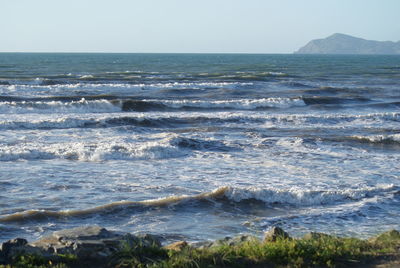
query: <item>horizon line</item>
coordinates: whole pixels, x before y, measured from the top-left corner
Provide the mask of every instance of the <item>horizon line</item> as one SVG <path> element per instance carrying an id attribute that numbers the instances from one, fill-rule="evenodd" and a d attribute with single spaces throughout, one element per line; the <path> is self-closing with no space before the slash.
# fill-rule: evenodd
<path id="1" fill-rule="evenodd" d="M 54 53 L 65 54 L 294 54 L 294 52 L 120 52 L 98 51 L 89 51 L 91 52 L 83 51 L 0 51 L 0 53 L 5 54 L 5 53 L 26 54 L 30 53 L 35 54 L 41 54 L 39 53 L 48 54 Z"/>

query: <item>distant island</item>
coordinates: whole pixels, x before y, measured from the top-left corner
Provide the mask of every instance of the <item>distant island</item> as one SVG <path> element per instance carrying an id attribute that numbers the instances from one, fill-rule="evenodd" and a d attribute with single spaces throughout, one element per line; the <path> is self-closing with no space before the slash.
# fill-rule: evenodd
<path id="1" fill-rule="evenodd" d="M 340 33 L 336 33 L 324 39 L 316 39 L 311 41 L 303 47 L 293 53 L 298 54 L 400 54 L 400 42 L 384 41 L 379 41 L 367 40 Z"/>

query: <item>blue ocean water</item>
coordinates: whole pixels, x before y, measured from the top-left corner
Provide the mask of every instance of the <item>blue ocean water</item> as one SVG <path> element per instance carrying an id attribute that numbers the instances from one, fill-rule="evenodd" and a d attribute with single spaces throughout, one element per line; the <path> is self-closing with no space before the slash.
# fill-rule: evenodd
<path id="1" fill-rule="evenodd" d="M 309 231 L 319 231 L 342 235 L 366 236 L 400 226 L 400 56 L 254 55 L 220 54 L 26 54 L 0 53 L 0 242 L 15 237 L 35 239 L 59 229 L 96 224 L 113 230 L 159 234 L 167 240 L 187 239 L 192 242 L 246 233 L 260 235 L 273 225 L 281 226 L 292 234 L 299 235 Z"/>

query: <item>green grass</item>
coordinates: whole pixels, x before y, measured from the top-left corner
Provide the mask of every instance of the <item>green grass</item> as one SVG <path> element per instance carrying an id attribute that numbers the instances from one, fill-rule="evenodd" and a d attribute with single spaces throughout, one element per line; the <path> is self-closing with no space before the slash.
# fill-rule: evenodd
<path id="1" fill-rule="evenodd" d="M 147 246 L 141 243 L 131 243 L 127 241 L 127 242 L 122 245 L 121 249 L 112 256 L 109 263 L 109 266 L 118 268 L 123 267 L 131 267 L 144 268 L 168 258 L 168 253 L 165 249 L 154 244 L 149 246 Z"/>
<path id="2" fill-rule="evenodd" d="M 231 245 L 226 244 L 205 248 L 195 248 L 188 246 L 179 251 L 169 250 L 155 245 L 144 245 L 140 243 L 127 243 L 107 261 L 103 263 L 103 267 L 113 267 L 120 268 L 124 267 L 153 268 L 186 267 L 191 268 L 210 267 L 334 267 L 363 266 L 389 256 L 399 259 L 400 233 L 396 231 L 391 231 L 367 240 L 362 240 L 354 238 L 340 238 L 323 235 L 305 239 L 289 239 L 279 238 L 274 242 L 263 242 L 255 239 Z M 1 267 L 39 267 L 43 268 L 52 267 L 91 267 L 87 264 L 82 264 L 73 256 L 60 256 L 58 262 L 54 263 L 39 256 L 26 255 L 16 257 L 10 265 Z"/>
<path id="3" fill-rule="evenodd" d="M 181 252 L 170 252 L 169 258 L 153 265 L 152 267 L 238 267 L 261 266 L 259 267 L 272 266 L 308 267 L 315 266 L 332 267 L 361 260 L 372 256 L 374 248 L 369 242 L 356 239 L 325 238 L 321 239 L 305 240 L 301 239 L 297 240 L 279 239 L 275 242 L 264 243 L 257 241 L 245 242 L 235 246 L 224 245 L 214 248 L 198 250 L 189 248 Z"/>
<path id="4" fill-rule="evenodd" d="M 75 264 L 78 263 L 76 256 L 69 254 L 59 254 L 55 256 L 51 260 L 39 255 L 33 254 L 29 254 L 25 255 L 20 255 L 16 256 L 11 260 L 11 264 L 7 265 L 0 265 L 0 268 L 9 268 L 13 267 L 18 268 L 62 268 L 75 267 Z"/>

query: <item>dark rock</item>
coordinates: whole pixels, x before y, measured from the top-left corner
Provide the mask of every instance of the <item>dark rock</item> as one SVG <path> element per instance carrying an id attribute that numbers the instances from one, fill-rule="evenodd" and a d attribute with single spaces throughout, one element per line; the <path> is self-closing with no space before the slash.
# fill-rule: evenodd
<path id="1" fill-rule="evenodd" d="M 67 229 L 54 232 L 52 235 L 54 237 L 60 241 L 65 240 L 65 241 L 72 240 L 95 240 L 109 238 L 118 236 L 122 236 L 121 235 L 114 232 L 112 232 L 98 226 L 87 226 L 85 227 L 79 227 L 71 229 Z"/>
<path id="2" fill-rule="evenodd" d="M 224 239 L 217 240 L 210 245 L 210 247 L 216 247 L 225 245 L 230 246 L 236 246 L 249 241 L 254 241 L 258 239 L 253 236 L 245 235 L 240 235 L 242 236 L 232 237 L 234 238 L 229 237 L 225 237 Z"/>
<path id="3" fill-rule="evenodd" d="M 213 242 L 210 246 L 211 247 L 216 247 L 224 245 L 228 245 L 230 243 L 228 242 L 232 240 L 232 237 L 226 237 L 222 239 L 219 239 Z"/>
<path id="4" fill-rule="evenodd" d="M 138 235 L 126 234 L 120 240 L 122 244 L 127 244 L 132 247 L 133 246 L 138 244 L 144 247 L 161 247 L 161 242 L 159 237 L 149 234 L 142 234 Z"/>
<path id="5" fill-rule="evenodd" d="M 150 234 L 140 234 L 136 236 L 141 242 L 142 243 L 144 243 L 144 246 L 150 247 L 149 246 L 161 247 L 161 237 L 159 236 L 154 235 Z"/>
<path id="6" fill-rule="evenodd" d="M 118 246 L 112 246 L 104 244 L 103 241 L 93 240 L 92 241 L 88 240 L 89 241 L 80 241 L 76 243 L 73 244 L 72 249 L 73 250 L 67 250 L 71 253 L 75 255 L 80 259 L 87 259 L 106 258 L 110 256 L 115 252 L 118 250 Z"/>
<path id="7" fill-rule="evenodd" d="M 57 231 L 52 234 L 32 243 L 28 244 L 27 240 L 19 238 L 11 240 L 1 244 L 0 251 L 0 263 L 9 264 L 12 258 L 20 254 L 34 254 L 42 256 L 50 260 L 56 260 L 59 254 L 74 254 L 80 262 L 87 263 L 98 263 L 110 257 L 116 252 L 120 250 L 123 246 L 127 244 L 131 246 L 139 245 L 145 247 L 161 247 L 160 237 L 148 234 L 144 234 L 136 236 L 131 234 L 122 234 L 115 232 L 96 226 L 87 226 Z"/>
<path id="8" fill-rule="evenodd" d="M 25 239 L 21 238 L 17 238 L 8 241 L 1 244 L 0 249 L 2 252 L 6 252 L 9 249 L 13 247 L 17 247 L 26 245 L 29 242 Z"/>
<path id="9" fill-rule="evenodd" d="M 197 249 L 201 249 L 210 248 L 212 246 L 214 242 L 208 241 L 198 241 L 200 242 L 195 242 L 190 244 L 190 246 Z"/>
<path id="10" fill-rule="evenodd" d="M 121 234 L 107 230 L 98 226 L 87 226 L 85 227 L 81 227 L 57 231 L 51 235 L 44 238 L 31 244 L 33 246 L 41 249 L 50 254 L 74 254 L 80 259 L 84 259 L 105 258 L 111 255 L 121 247 L 121 243 L 125 240 L 125 236 Z"/>
<path id="11" fill-rule="evenodd" d="M 139 244 L 144 247 L 148 247 L 152 246 L 161 247 L 160 237 L 148 234 L 144 234 L 136 236 L 131 234 L 122 234 L 107 230 L 98 226 L 88 226 L 56 231 L 51 235 L 44 238 L 31 244 L 33 246 L 41 249 L 48 254 L 71 254 L 76 255 L 78 259 L 86 260 L 108 258 L 126 244 L 133 246 Z"/>
<path id="12" fill-rule="evenodd" d="M 257 240 L 257 238 L 253 236 L 247 235 L 243 235 L 235 237 L 229 241 L 229 245 L 239 245 L 245 242 L 249 242 Z"/>
<path id="13" fill-rule="evenodd" d="M 34 247 L 28 244 L 27 239 L 17 238 L 8 241 L 2 244 L 0 248 L 0 263 L 7 263 L 15 256 L 22 254 L 32 254 L 44 256 L 48 256 L 45 251 L 39 248 Z"/>
<path id="14" fill-rule="evenodd" d="M 288 233 L 283 230 L 282 228 L 274 226 L 269 231 L 265 232 L 264 241 L 265 242 L 274 242 L 278 239 L 291 239 Z"/>
<path id="15" fill-rule="evenodd" d="M 7 258 L 8 260 L 11 251 L 16 248 L 20 248 L 24 246 L 28 243 L 26 239 L 21 238 L 17 238 L 5 242 L 1 244 L 0 249 L 0 257 L 1 257 L 6 260 Z"/>
<path id="16" fill-rule="evenodd" d="M 303 239 L 308 240 L 312 240 L 327 239 L 334 238 L 334 236 L 322 233 L 316 232 L 312 232 L 305 234 L 303 237 Z"/>

